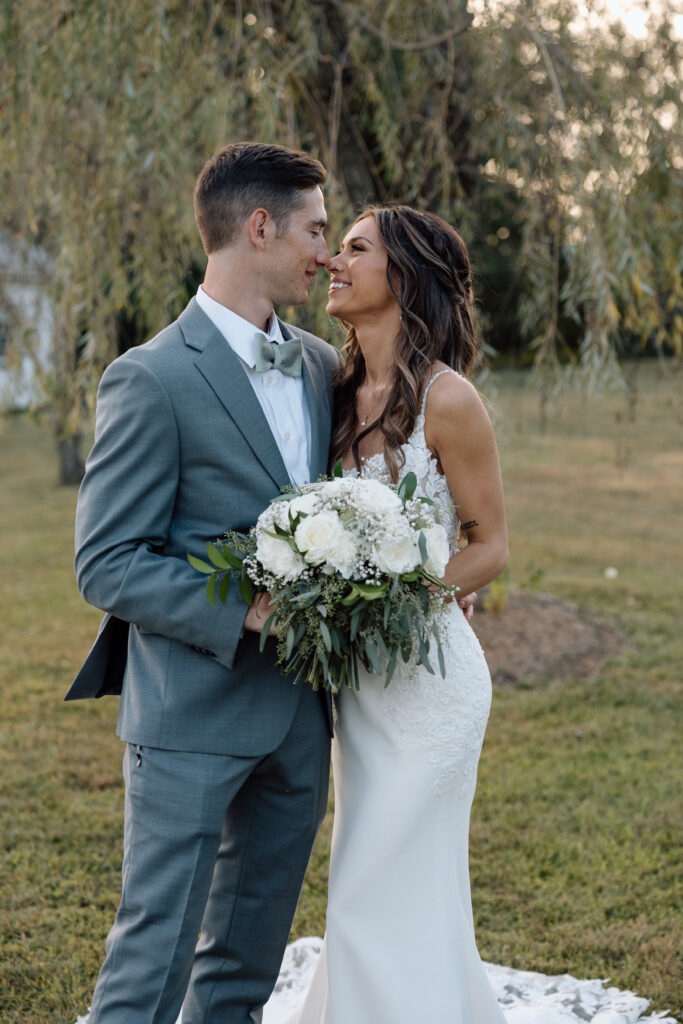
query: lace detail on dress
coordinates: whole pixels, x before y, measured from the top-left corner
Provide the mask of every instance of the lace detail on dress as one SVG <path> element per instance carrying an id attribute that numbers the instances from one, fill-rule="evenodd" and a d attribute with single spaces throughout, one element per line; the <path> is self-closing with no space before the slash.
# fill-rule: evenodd
<path id="1" fill-rule="evenodd" d="M 434 650 L 434 676 L 412 662 L 405 664 L 399 661 L 394 678 L 383 695 L 382 712 L 399 747 L 425 750 L 429 762 L 435 769 L 432 787 L 436 796 L 454 788 L 463 796 L 473 793 L 476 780 L 476 770 L 489 712 L 491 697 L 490 675 L 479 643 L 459 607 L 454 604 L 447 611 L 440 630 L 446 668 L 445 679 L 439 672 Z M 444 373 L 457 371 L 443 369 L 432 377 L 425 388 L 421 411 L 417 418 L 413 432 L 402 448 L 404 459 L 399 475 L 412 471 L 417 477 L 417 494 L 431 499 L 436 507 L 438 519 L 447 532 L 451 556 L 456 552 L 460 525 L 455 506 L 444 475 L 438 472 L 436 460 L 428 448 L 424 434 L 426 400 L 431 383 Z M 388 484 L 390 477 L 381 452 L 363 461 L 362 474 Z"/>
<path id="2" fill-rule="evenodd" d="M 459 607 L 452 605 L 440 633 L 447 674 L 442 678 L 437 665 L 433 676 L 421 667 L 417 671 L 409 665 L 400 665 L 386 693 L 387 698 L 382 707 L 383 714 L 391 723 L 396 742 L 403 749 L 426 749 L 428 762 L 435 768 L 432 789 L 437 796 L 454 789 L 462 796 L 471 797 L 475 790 L 477 766 L 490 709 L 491 697 L 490 674 L 480 645 Z"/>
<path id="3" fill-rule="evenodd" d="M 421 411 L 416 420 L 413 432 L 401 448 L 404 461 L 399 470 L 400 477 L 412 471 L 417 477 L 417 494 L 430 498 L 435 503 L 438 520 L 447 532 L 450 555 L 454 554 L 457 548 L 460 524 L 455 506 L 445 476 L 438 471 L 437 462 L 427 445 L 424 433 L 426 400 L 431 385 L 437 378 L 445 373 L 453 373 L 460 376 L 454 369 L 440 370 L 427 383 L 423 396 Z M 385 462 L 383 453 L 379 452 L 363 460 L 362 475 L 387 483 L 391 481 Z M 355 468 L 343 471 L 350 476 L 356 473 Z"/>

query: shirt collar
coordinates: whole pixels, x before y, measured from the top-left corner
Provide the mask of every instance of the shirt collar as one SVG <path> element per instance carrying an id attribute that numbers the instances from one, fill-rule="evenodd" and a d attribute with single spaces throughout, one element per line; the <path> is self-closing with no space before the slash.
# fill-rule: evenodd
<path id="1" fill-rule="evenodd" d="M 278 343 L 284 340 L 278 319 L 273 311 L 270 318 L 267 330 L 263 331 L 256 326 L 210 297 L 200 284 L 196 298 L 199 306 L 211 320 L 237 355 L 249 366 L 253 368 L 255 364 L 254 341 L 256 333 L 265 333 L 269 339 Z"/>

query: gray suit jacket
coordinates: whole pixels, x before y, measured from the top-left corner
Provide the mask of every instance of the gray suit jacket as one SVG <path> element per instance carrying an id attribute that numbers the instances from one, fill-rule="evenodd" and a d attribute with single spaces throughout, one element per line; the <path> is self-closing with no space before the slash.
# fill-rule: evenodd
<path id="1" fill-rule="evenodd" d="M 118 733 L 125 741 L 163 748 L 245 756 L 268 752 L 276 747 L 287 732 L 301 692 L 276 669 L 274 640 L 259 654 L 257 634 L 241 634 L 247 607 L 232 587 L 226 605 L 209 606 L 204 579 L 186 562 L 187 551 L 205 557 L 205 544 L 227 529 L 246 531 L 289 479 L 280 452 L 238 357 L 193 298 L 177 321 L 144 345 L 129 351 L 106 368 L 99 388 L 95 442 L 87 462 L 76 514 L 76 575 L 84 599 L 107 612 L 94 646 L 65 699 L 69 700 L 122 692 Z M 326 471 L 332 416 L 332 374 L 340 359 L 334 347 L 296 328 L 282 324 L 285 335 L 299 333 L 303 346 L 303 383 L 312 426 L 312 480 Z"/>

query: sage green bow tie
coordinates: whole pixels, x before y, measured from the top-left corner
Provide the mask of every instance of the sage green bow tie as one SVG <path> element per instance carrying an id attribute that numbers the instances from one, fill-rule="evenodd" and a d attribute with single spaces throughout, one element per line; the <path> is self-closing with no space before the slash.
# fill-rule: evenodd
<path id="1" fill-rule="evenodd" d="M 262 372 L 272 369 L 276 369 L 287 375 L 295 377 L 302 377 L 302 351 L 300 339 L 292 339 L 278 343 L 270 340 L 262 332 L 255 334 L 255 342 L 254 351 L 256 372 Z"/>

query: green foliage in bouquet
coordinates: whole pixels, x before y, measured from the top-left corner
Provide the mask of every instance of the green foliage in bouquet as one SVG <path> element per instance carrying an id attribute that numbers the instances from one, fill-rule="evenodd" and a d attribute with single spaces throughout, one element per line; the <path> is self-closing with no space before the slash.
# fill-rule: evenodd
<path id="1" fill-rule="evenodd" d="M 344 685 L 359 688 L 359 666 L 385 677 L 385 686 L 392 681 L 399 657 L 406 663 L 412 658 L 434 674 L 430 656 L 433 643 L 441 675 L 446 674 L 437 620 L 443 606 L 443 594 L 456 592 L 438 579 L 445 566 L 447 545 L 445 531 L 436 522 L 433 502 L 415 495 L 418 480 L 409 472 L 396 488 L 373 481 L 343 479 L 339 463 L 333 480 L 310 484 L 274 500 L 247 535 L 232 531 L 207 546 L 208 562 L 188 554 L 188 560 L 198 572 L 208 575 L 207 592 L 210 603 L 226 600 L 231 581 L 238 586 L 243 600 L 249 605 L 256 593 L 268 590 L 274 610 L 264 623 L 260 643 L 262 651 L 272 623 L 278 637 L 278 663 L 293 680 L 337 691 Z M 321 525 L 323 542 L 314 554 L 314 542 L 303 547 L 304 533 L 299 529 L 306 520 L 309 539 L 315 526 Z M 368 495 L 379 507 L 368 508 Z"/>

